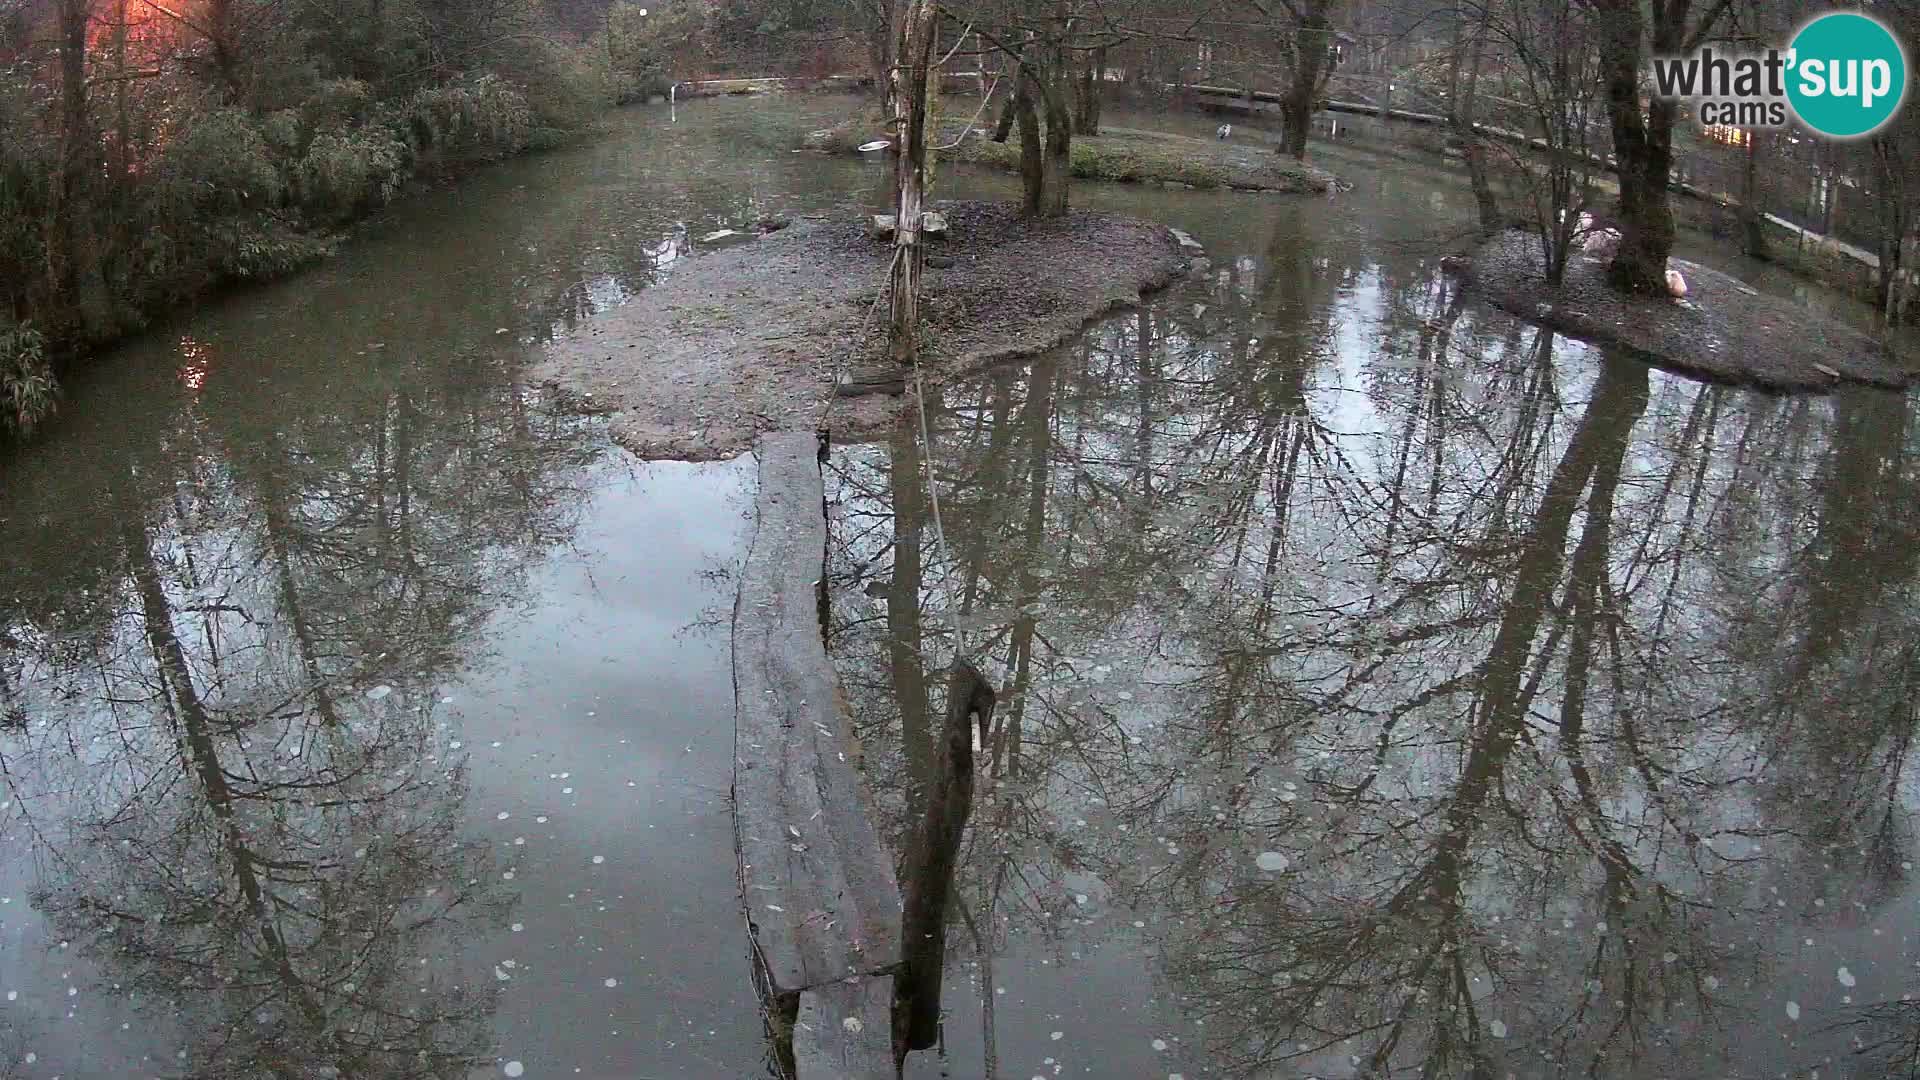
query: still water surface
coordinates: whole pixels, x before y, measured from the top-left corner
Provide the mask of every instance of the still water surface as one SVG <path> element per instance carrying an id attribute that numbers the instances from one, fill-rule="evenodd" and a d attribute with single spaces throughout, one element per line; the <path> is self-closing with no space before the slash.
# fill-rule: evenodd
<path id="1" fill-rule="evenodd" d="M 1334 201 L 1086 187 L 1076 199 L 1181 225 L 1208 245 L 1211 270 L 1053 354 L 950 388 L 934 403 L 935 467 L 949 547 L 936 546 L 912 434 L 839 449 L 832 464 L 834 650 L 857 714 L 885 832 L 902 835 L 906 793 L 926 772 L 953 607 L 1007 693 L 959 889 L 973 921 L 952 930 L 946 1065 L 952 1075 L 1163 1077 L 1908 1076 L 1920 1032 L 1913 859 L 1916 479 L 1910 406 L 1892 394 L 1785 400 L 1699 386 L 1550 337 L 1449 294 L 1436 258 L 1472 208 L 1455 182 L 1333 149 L 1325 157 L 1357 185 Z M 864 206 L 879 170 L 783 150 L 837 100 L 626 111 L 598 144 L 499 167 L 397 209 L 333 263 L 159 329 L 80 379 L 50 436 L 0 464 L 0 1077 L 751 1077 L 766 1055 L 735 898 L 729 816 L 731 692 L 723 621 L 747 524 L 751 463 L 635 464 L 593 422 L 553 415 L 520 374 L 545 341 L 698 255 L 697 236 L 771 212 Z M 1008 181 L 950 170 L 938 195 L 1009 194 Z"/>

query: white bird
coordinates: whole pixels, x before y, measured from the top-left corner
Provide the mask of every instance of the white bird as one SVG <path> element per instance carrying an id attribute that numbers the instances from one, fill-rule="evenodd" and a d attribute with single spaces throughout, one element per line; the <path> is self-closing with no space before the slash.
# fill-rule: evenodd
<path id="1" fill-rule="evenodd" d="M 1217 138 L 1225 140 L 1230 137 L 1232 133 L 1232 126 L 1229 122 L 1228 124 L 1223 124 L 1217 128 L 1216 133 Z"/>

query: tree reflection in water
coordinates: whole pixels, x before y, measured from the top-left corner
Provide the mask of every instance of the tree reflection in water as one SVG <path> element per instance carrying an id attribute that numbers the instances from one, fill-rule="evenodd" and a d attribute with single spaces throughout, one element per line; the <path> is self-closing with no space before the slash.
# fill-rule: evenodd
<path id="1" fill-rule="evenodd" d="M 1205 1038 L 1200 1064 L 1241 1075 L 1490 1077 L 1756 1075 L 1828 1059 L 1847 1076 L 1916 1075 L 1909 949 L 1892 906 L 1910 904 L 1916 491 L 1911 407 L 1888 393 L 1785 400 L 1700 385 L 1592 352 L 1461 303 L 1426 262 L 1348 265 L 1278 242 L 1262 264 L 1243 262 L 1102 327 L 1081 345 L 944 394 L 934 455 L 952 560 L 933 548 L 911 434 L 837 457 L 834 642 L 879 792 L 908 791 L 928 750 L 923 667 L 948 655 L 938 598 L 955 594 L 1011 695 L 960 873 L 968 915 L 1003 963 L 1044 951 L 1089 882 L 1152 920 L 1150 969 Z M 1099 1046 L 1078 1052 L 1118 1069 L 1136 1048 Z M 999 1033 L 1046 1022 L 1001 1004 Z M 905 799 L 883 808 L 903 836 Z"/>
<path id="2" fill-rule="evenodd" d="M 294 427 L 237 405 L 158 419 L 155 432 L 132 433 L 113 454 L 75 458 L 98 502 L 25 507 L 17 521 L 56 521 L 86 549 L 72 579 L 13 597 L 0 622 L 16 646 L 0 669 L 8 702 L 30 721 L 5 741 L 5 776 L 40 873 L 34 904 L 53 932 L 87 956 L 98 979 L 149 1017 L 142 1038 L 167 1075 L 213 1077 L 461 1077 L 492 1061 L 494 985 L 458 964 L 461 942 L 501 928 L 512 901 L 485 845 L 463 839 L 467 785 L 464 755 L 448 751 L 435 685 L 484 648 L 479 630 L 493 609 L 516 602 L 527 563 L 569 534 L 595 444 L 531 409 L 523 386 L 455 365 L 432 384 L 415 372 L 332 395 Z M 49 535 L 16 533 L 0 546 L 19 552 Z M 105 1066 L 116 1050 L 93 1045 L 81 1059 Z"/>

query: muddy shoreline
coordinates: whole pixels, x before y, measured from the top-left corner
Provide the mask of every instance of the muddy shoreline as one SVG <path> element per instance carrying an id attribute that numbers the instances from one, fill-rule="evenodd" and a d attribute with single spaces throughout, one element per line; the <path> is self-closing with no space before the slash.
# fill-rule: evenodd
<path id="1" fill-rule="evenodd" d="M 868 237 L 865 220 L 847 214 L 799 219 L 785 229 L 694 260 L 661 283 L 552 344 L 532 374 L 571 407 L 611 415 L 614 438 L 640 457 L 709 460 L 741 453 L 766 430 L 830 429 L 838 438 L 878 430 L 891 422 L 906 401 L 897 396 L 834 397 L 836 377 L 884 362 L 884 286 L 891 244 Z M 950 221 L 950 238 L 932 243 L 922 296 L 924 374 L 935 384 L 1068 342 L 1090 321 L 1167 284 L 1188 267 L 1189 251 L 1165 225 L 1082 210 L 1057 220 L 1027 221 L 1010 205 L 964 201 L 937 205 Z"/>
<path id="2" fill-rule="evenodd" d="M 1828 391 L 1846 382 L 1898 390 L 1912 384 L 1920 373 L 1879 339 L 1817 315 L 1783 299 L 1767 296 L 1725 273 L 1677 258 L 1669 263 L 1684 275 L 1689 291 L 1685 300 L 1632 298 L 1608 286 L 1602 261 L 1576 254 L 1568 263 L 1562 285 L 1556 290 L 1546 285 L 1534 236 L 1512 230 L 1483 245 L 1469 258 L 1448 263 L 1473 293 L 1515 316 L 1605 348 L 1617 349 L 1652 365 L 1723 383 L 1782 393 Z"/>

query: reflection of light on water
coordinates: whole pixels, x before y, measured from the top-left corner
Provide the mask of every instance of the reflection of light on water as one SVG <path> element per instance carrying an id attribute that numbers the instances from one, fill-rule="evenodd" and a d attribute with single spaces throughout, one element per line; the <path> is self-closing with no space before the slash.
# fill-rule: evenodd
<path id="1" fill-rule="evenodd" d="M 1731 146 L 1744 147 L 1752 140 L 1752 133 L 1746 129 L 1730 125 L 1716 124 L 1703 126 L 1702 133 L 1705 138 Z"/>
<path id="2" fill-rule="evenodd" d="M 203 389 L 211 368 L 212 354 L 208 346 L 189 337 L 182 337 L 180 344 L 180 353 L 184 361 L 178 370 L 177 376 L 188 389 L 197 392 Z"/>

